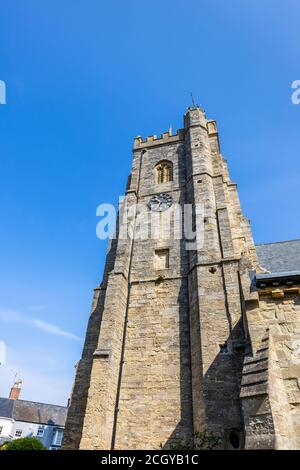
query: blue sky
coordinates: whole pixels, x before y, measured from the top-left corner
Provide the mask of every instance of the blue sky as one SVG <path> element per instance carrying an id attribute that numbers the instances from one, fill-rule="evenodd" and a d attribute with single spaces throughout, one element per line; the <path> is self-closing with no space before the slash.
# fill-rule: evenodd
<path id="1" fill-rule="evenodd" d="M 7 105 L 0 105 L 0 190 L 1 212 L 0 241 L 0 338 L 7 343 L 7 366 L 0 366 L 0 396 L 7 396 L 15 370 L 23 381 L 22 398 L 64 404 L 71 389 L 75 362 L 79 359 L 92 297 L 92 290 L 101 279 L 107 243 L 96 238 L 96 207 L 103 202 L 116 202 L 124 190 L 131 163 L 132 138 L 139 134 L 144 136 L 182 127 L 182 116 L 190 101 L 190 90 L 209 116 L 218 120 L 222 151 L 228 161 L 232 179 L 238 183 L 244 214 L 250 217 L 256 243 L 300 238 L 298 191 L 300 177 L 299 107 L 291 103 L 291 83 L 299 78 L 300 47 L 299 36 L 300 8 L 298 0 L 209 0 L 142 0 L 122 0 L 106 2 L 99 0 L 31 0 L 23 1 L 11 0 L 1 4 L 0 31 L 0 77 L 7 85 Z"/>

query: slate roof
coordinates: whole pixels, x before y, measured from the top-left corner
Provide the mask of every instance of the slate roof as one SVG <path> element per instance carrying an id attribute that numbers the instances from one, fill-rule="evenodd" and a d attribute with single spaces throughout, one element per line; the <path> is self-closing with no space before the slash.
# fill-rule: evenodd
<path id="1" fill-rule="evenodd" d="M 0 417 L 12 418 L 17 421 L 23 421 L 40 424 L 46 424 L 60 426 L 64 426 L 67 412 L 67 407 L 42 403 L 20 400 L 12 400 L 8 398 L 0 398 Z"/>
<path id="2" fill-rule="evenodd" d="M 13 400 L 12 400 L 5 398 L 0 398 L 0 417 L 9 418 L 13 417 L 12 416 L 13 410 Z"/>
<path id="3" fill-rule="evenodd" d="M 300 271 L 300 239 L 295 240 L 256 245 L 256 249 L 259 260 L 260 266 L 266 269 L 271 273 L 288 273 L 293 272 Z"/>

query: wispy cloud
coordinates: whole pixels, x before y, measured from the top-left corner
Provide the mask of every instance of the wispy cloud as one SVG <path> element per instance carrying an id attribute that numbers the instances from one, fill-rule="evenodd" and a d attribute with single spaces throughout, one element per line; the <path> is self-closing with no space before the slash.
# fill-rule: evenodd
<path id="1" fill-rule="evenodd" d="M 47 333 L 65 337 L 68 337 L 76 340 L 80 340 L 80 338 L 73 334 L 60 328 L 57 326 L 37 318 L 31 318 L 30 317 L 29 322 L 31 324 L 38 329 L 39 329 Z"/>
<path id="2" fill-rule="evenodd" d="M 58 336 L 69 338 L 78 341 L 82 339 L 72 333 L 61 328 L 56 325 L 46 322 L 38 318 L 27 317 L 19 312 L 14 310 L 8 309 L 0 308 L 0 320 L 8 323 L 12 323 L 25 324 L 30 325 L 35 328 L 46 333 Z"/>

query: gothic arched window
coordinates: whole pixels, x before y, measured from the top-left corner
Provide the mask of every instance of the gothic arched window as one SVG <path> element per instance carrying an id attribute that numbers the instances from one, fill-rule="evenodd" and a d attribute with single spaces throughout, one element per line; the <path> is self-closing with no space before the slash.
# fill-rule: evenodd
<path id="1" fill-rule="evenodd" d="M 157 164 L 156 169 L 156 179 L 157 183 L 164 183 L 168 182 L 173 181 L 173 165 L 171 162 L 167 161 L 162 161 Z"/>

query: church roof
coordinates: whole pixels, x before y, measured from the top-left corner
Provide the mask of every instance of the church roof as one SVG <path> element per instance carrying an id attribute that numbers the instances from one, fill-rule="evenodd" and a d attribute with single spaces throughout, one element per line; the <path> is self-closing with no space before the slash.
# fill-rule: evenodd
<path id="1" fill-rule="evenodd" d="M 271 273 L 289 273 L 293 272 L 300 271 L 300 239 L 294 240 L 271 243 L 264 244 L 260 244 L 256 245 L 256 249 L 259 260 L 260 266 L 264 268 Z"/>
<path id="2" fill-rule="evenodd" d="M 7 398 L 0 398 L 0 417 L 10 418 L 19 421 L 23 421 L 32 423 L 53 425 L 60 426 L 65 426 L 67 407 L 22 400 L 14 400 Z"/>

